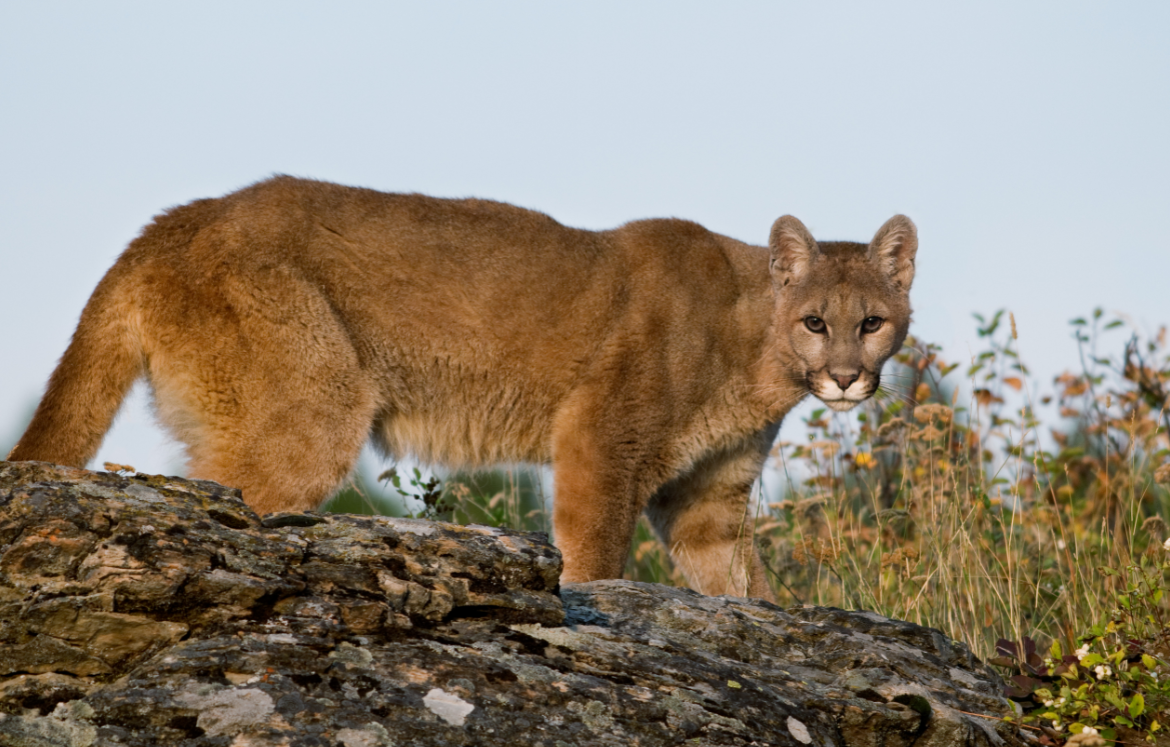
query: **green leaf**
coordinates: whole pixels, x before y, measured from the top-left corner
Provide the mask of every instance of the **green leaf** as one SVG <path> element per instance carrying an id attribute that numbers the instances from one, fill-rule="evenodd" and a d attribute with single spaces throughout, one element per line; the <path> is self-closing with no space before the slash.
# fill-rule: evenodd
<path id="1" fill-rule="evenodd" d="M 1145 706 L 1144 699 L 1141 693 L 1136 693 L 1128 706 L 1128 712 L 1131 718 L 1136 718 L 1144 712 Z"/>
<path id="2" fill-rule="evenodd" d="M 1085 668 L 1089 668 L 1099 664 L 1104 663 L 1105 659 L 1100 655 L 1096 653 L 1089 653 L 1080 660 L 1080 665 Z"/>
<path id="3" fill-rule="evenodd" d="M 1157 661 L 1152 657 L 1146 654 L 1142 654 L 1141 659 L 1143 666 L 1148 670 L 1153 670 L 1157 665 Z"/>

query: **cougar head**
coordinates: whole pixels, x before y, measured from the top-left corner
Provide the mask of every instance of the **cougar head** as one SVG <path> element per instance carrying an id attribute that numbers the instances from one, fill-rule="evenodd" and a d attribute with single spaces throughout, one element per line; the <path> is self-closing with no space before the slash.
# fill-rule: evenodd
<path id="1" fill-rule="evenodd" d="M 897 214 L 882 226 L 868 245 L 852 242 L 816 242 L 802 222 L 791 216 L 783 216 L 774 223 L 770 236 L 771 275 L 776 297 L 776 332 L 794 357 L 808 389 L 834 411 L 847 411 L 874 394 L 879 389 L 881 368 L 887 359 L 900 349 L 907 332 L 911 311 L 908 294 L 914 276 L 917 241 L 916 228 L 909 218 Z"/>

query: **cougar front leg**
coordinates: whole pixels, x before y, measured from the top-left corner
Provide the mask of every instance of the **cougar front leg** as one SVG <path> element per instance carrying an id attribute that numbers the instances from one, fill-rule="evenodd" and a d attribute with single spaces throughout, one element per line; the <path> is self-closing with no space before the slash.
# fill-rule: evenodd
<path id="1" fill-rule="evenodd" d="M 554 436 L 554 465 L 555 494 L 553 520 L 555 543 L 563 555 L 564 567 L 562 581 L 570 583 L 616 578 L 621 578 L 637 520 L 655 488 L 663 479 L 663 468 L 655 460 L 641 433 L 634 431 L 628 422 L 593 422 L 583 407 L 560 418 Z"/>
<path id="2" fill-rule="evenodd" d="M 647 514 L 678 568 L 683 571 L 693 588 L 703 594 L 745 596 L 774 601 L 774 596 L 767 582 L 763 563 L 756 550 L 753 535 L 754 517 L 750 501 L 751 487 L 759 475 L 771 442 L 770 434 L 764 433 L 738 450 L 720 452 L 702 460 L 686 474 L 667 483 L 650 499 Z"/>

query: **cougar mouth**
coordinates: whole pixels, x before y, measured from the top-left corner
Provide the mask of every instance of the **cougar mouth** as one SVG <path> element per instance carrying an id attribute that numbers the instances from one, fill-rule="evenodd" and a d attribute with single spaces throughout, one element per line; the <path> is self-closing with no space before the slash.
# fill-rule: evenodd
<path id="1" fill-rule="evenodd" d="M 836 399 L 829 399 L 818 396 L 821 401 L 831 409 L 837 412 L 845 412 L 852 409 L 861 403 L 864 399 L 854 400 L 843 397 Z"/>
<path id="2" fill-rule="evenodd" d="M 878 387 L 878 381 L 877 376 L 866 377 L 867 371 L 862 370 L 854 381 L 844 389 L 825 372 L 811 372 L 805 376 L 809 390 L 828 407 L 837 412 L 847 412 L 874 395 Z M 867 386 L 862 379 L 867 379 L 873 383 Z M 822 379 L 818 382 L 818 373 Z"/>

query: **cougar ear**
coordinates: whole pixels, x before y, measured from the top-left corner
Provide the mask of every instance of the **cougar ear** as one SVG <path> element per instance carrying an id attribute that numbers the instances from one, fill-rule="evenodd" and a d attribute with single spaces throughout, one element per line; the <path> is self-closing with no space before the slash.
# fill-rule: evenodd
<path id="1" fill-rule="evenodd" d="M 915 224 L 905 215 L 895 215 L 884 224 L 876 233 L 869 247 L 870 256 L 874 259 L 893 282 L 904 291 L 909 290 L 915 273 L 915 259 L 918 242 Z"/>
<path id="2" fill-rule="evenodd" d="M 780 286 L 799 281 L 807 272 L 810 265 L 819 254 L 817 243 L 802 222 L 790 215 L 785 215 L 776 220 L 771 230 L 769 243 L 771 254 L 770 268 L 774 282 Z"/>

